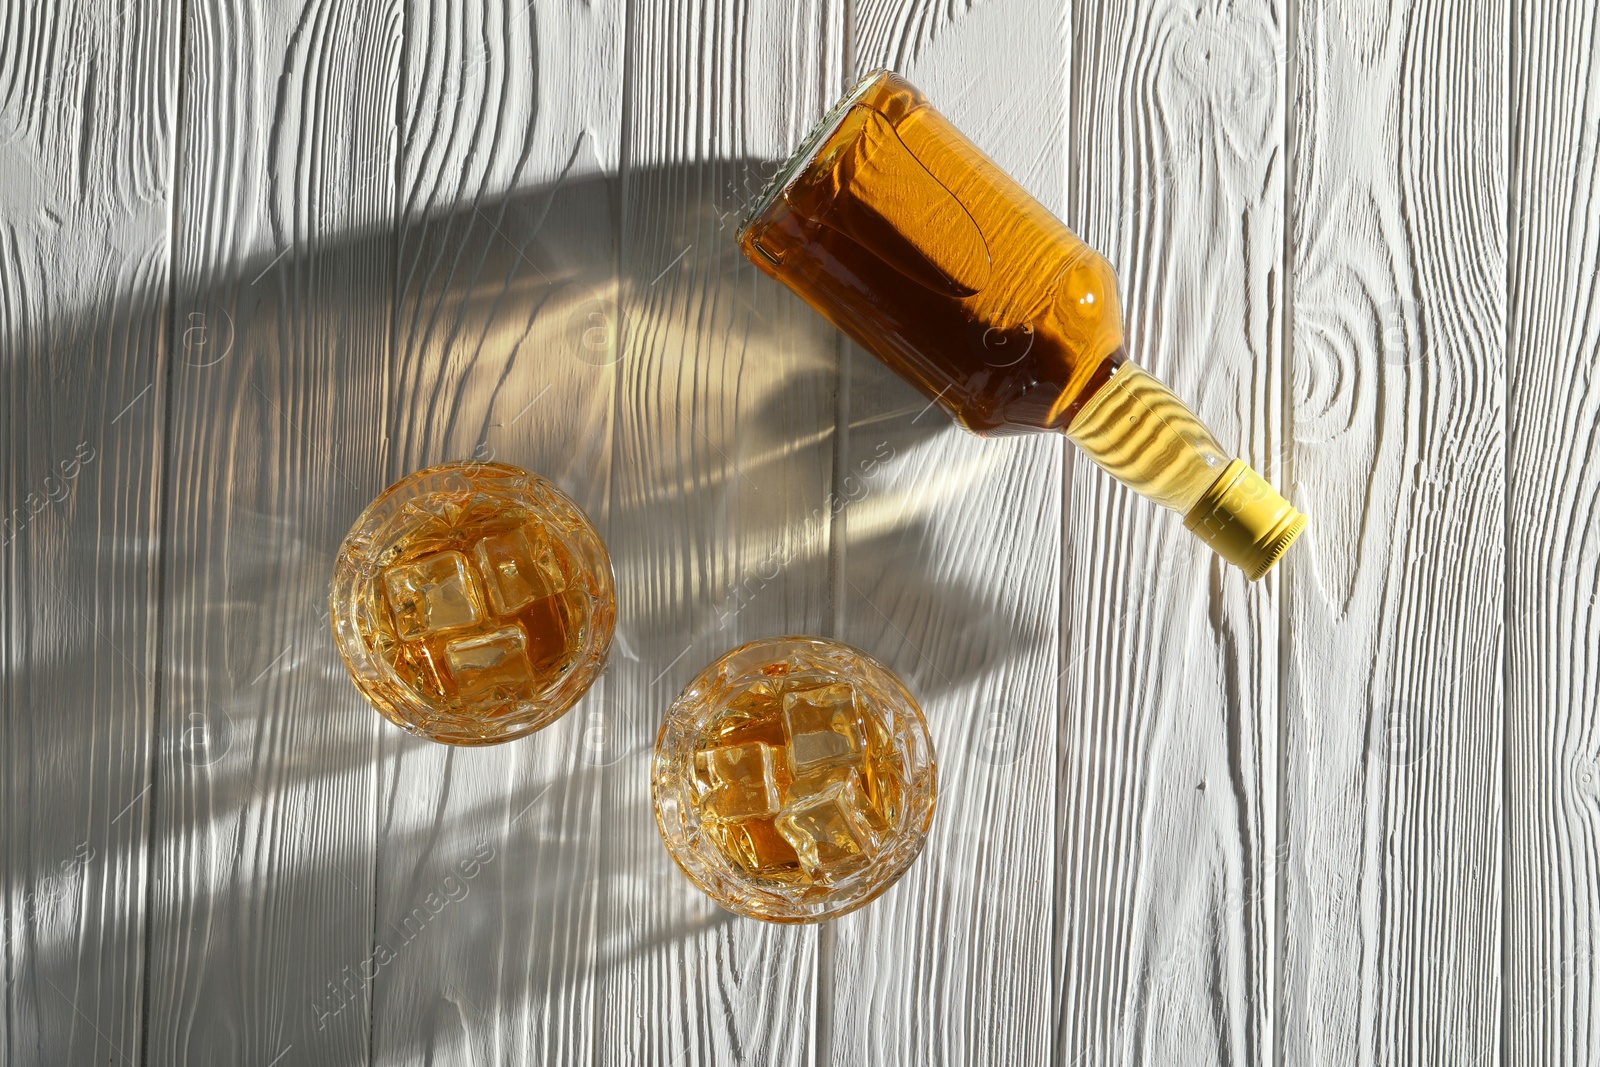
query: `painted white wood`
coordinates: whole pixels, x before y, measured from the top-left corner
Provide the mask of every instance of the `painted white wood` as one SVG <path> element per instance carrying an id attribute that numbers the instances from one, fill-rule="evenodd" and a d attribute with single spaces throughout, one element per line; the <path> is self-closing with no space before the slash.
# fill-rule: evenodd
<path id="1" fill-rule="evenodd" d="M 1080 456 L 1071 465 L 1063 582 L 1058 909 L 1059 995 L 1055 1055 L 1060 1063 L 1274 1062 L 1278 872 L 1281 570 L 1253 586 L 1183 529 L 1181 520 L 1113 484 Z M 1067 221 L 1110 258 L 1118 273 L 1130 358 L 1167 382 L 1233 450 L 1296 501 L 1299 496 L 1284 463 L 1283 256 L 1283 4 L 1264 0 L 1234 5 L 1084 3 L 1072 9 L 1072 99 L 1065 154 L 1072 163 Z"/>
<path id="2" fill-rule="evenodd" d="M 354 516 L 385 485 L 390 413 L 386 404 L 393 273 L 394 95 L 399 38 L 392 16 L 370 4 L 194 2 L 184 8 L 174 211 L 168 483 L 164 495 L 160 726 L 209 729 L 213 742 L 200 758 L 165 752 L 157 769 L 155 850 L 151 863 L 147 1063 L 359 1062 L 368 1059 L 370 1022 L 360 975 L 373 925 L 379 721 L 352 690 L 329 638 L 326 597 L 335 551 Z M 344 990 L 344 1007 L 324 1002 L 329 984 Z"/>
<path id="3" fill-rule="evenodd" d="M 157 748 L 158 505 L 161 481 L 167 347 L 163 312 L 168 284 L 176 24 L 171 5 L 154 5 L 139 18 L 106 18 L 88 2 L 4 6 L 0 15 L 0 893 L 0 1063 L 106 1063 L 139 1056 L 143 1033 L 146 880 L 154 800 L 150 788 Z"/>
<path id="4" fill-rule="evenodd" d="M 831 1003 L 832 1062 L 849 1064 L 1044 1063 L 1050 1056 L 1054 987 L 1052 968 L 1056 714 L 1064 438 L 982 439 L 965 434 L 886 368 L 852 345 L 847 411 L 849 448 L 839 484 L 861 486 L 844 517 L 841 636 L 896 669 L 917 697 L 927 717 L 938 763 L 936 815 L 924 853 L 902 882 L 870 907 L 839 921 Z M 935 4 L 858 3 L 852 7 L 852 65 L 857 73 L 892 63 L 961 129 L 1047 204 L 1060 211 L 1067 173 L 1063 139 L 1069 71 L 1059 7 L 1030 0 L 1003 0 L 952 18 Z"/>
<path id="5" fill-rule="evenodd" d="M 515 2 L 475 5 L 417 2 L 404 6 L 405 43 L 401 69 L 396 308 L 392 325 L 390 477 L 450 459 L 493 459 L 540 472 L 568 492 L 606 532 L 616 363 L 616 176 L 619 163 L 622 5 Z M 601 855 L 598 776 L 617 748 L 604 726 L 609 676 L 562 721 L 523 742 L 486 749 L 451 749 L 383 729 L 373 952 L 393 961 L 377 969 L 373 988 L 373 1062 L 591 1063 Z"/>
<path id="6" fill-rule="evenodd" d="M 618 652 L 608 713 L 630 749 L 602 775 L 600 936 L 608 946 L 596 998 L 598 1064 L 799 1064 L 811 1062 L 816 1021 L 816 930 L 759 923 L 718 910 L 683 877 L 664 850 L 650 805 L 649 757 L 662 713 L 684 684 L 714 657 L 749 639 L 788 633 L 814 633 L 828 625 L 829 606 L 827 495 L 833 462 L 837 336 L 818 317 L 744 261 L 732 239 L 743 205 L 841 87 L 839 5 L 669 1 L 632 4 L 626 43 L 620 265 L 627 338 L 619 368 L 609 540 L 617 570 L 619 622 L 630 646 Z"/>
<path id="7" fill-rule="evenodd" d="M 1505 781 L 1506 829 L 1502 1016 L 1504 1063 L 1592 1063 L 1600 1053 L 1600 930 L 1600 852 L 1594 832 L 1600 805 L 1600 641 L 1600 528 L 1597 524 L 1600 339 L 1596 280 L 1600 261 L 1600 67 L 1600 24 L 1594 6 L 1536 3 L 1510 7 L 1508 112 L 1512 117 L 1508 150 L 1508 307 L 1505 357 L 1506 391 Z"/>
<path id="8" fill-rule="evenodd" d="M 0 1 L 0 503 L 27 519 L 0 532 L 0 1059 L 7 1063 L 1579 1063 L 1596 1051 L 1596 588 L 1597 165 L 1596 4 L 1246 2 L 1242 4 L 884 0 L 831 3 L 264 0 L 42 5 Z M 1118 267 L 1131 353 L 1311 514 L 1312 528 L 1271 580 L 1249 587 L 1162 512 L 1112 483 L 1059 440 L 973 440 L 738 256 L 730 238 L 745 201 L 854 73 L 892 64 Z M 716 910 L 670 864 L 651 819 L 646 769 L 660 711 L 699 666 L 743 639 L 795 631 L 841 635 L 895 666 L 924 701 L 941 763 L 940 808 L 925 856 L 900 885 L 861 913 L 819 929 L 766 927 Z M 531 739 L 488 751 L 444 750 L 387 727 L 350 688 L 328 638 L 324 596 L 334 550 L 356 513 L 389 481 L 424 464 L 478 455 L 542 471 L 587 507 L 612 548 L 620 590 L 618 643 L 606 678 L 566 719 Z"/>
<path id="9" fill-rule="evenodd" d="M 1505 247 L 1507 3 L 1422 3 L 1299 9 L 1290 24 L 1292 122 L 1288 147 L 1292 390 L 1290 470 L 1313 524 L 1285 570 L 1283 801 L 1287 851 L 1283 880 L 1284 943 L 1278 1025 L 1287 1062 L 1492 1063 L 1503 1053 L 1504 793 L 1522 786 L 1505 778 L 1504 725 L 1521 714 L 1505 693 L 1505 473 L 1507 260 Z"/>

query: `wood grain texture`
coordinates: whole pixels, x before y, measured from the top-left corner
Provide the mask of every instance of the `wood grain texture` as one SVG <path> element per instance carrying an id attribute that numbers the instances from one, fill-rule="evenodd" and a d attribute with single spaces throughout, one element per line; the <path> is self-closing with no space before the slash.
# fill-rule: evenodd
<path id="1" fill-rule="evenodd" d="M 1306 8 L 1291 25 L 1290 243 L 1293 481 L 1313 525 L 1287 561 L 1284 757 L 1287 841 L 1281 1030 L 1288 1062 L 1477 1063 L 1499 1058 L 1502 1047 L 1502 898 L 1504 758 L 1504 702 L 1506 267 L 1505 229 L 1507 3 L 1444 4 L 1424 0 L 1387 6 Z"/>
<path id="2" fill-rule="evenodd" d="M 816 990 L 816 930 L 758 923 L 719 910 L 675 869 L 660 840 L 650 799 L 649 755 L 663 712 L 682 686 L 708 662 L 746 639 L 817 631 L 829 624 L 829 486 L 833 465 L 837 341 L 826 324 L 741 258 L 732 237 L 744 204 L 843 84 L 838 58 L 843 14 L 836 5 L 713 2 L 632 4 L 626 39 L 620 268 L 626 336 L 619 371 L 609 536 L 617 573 L 620 645 L 608 714 L 618 730 L 640 743 L 603 775 L 600 935 L 613 948 L 596 993 L 597 1062 L 624 1064 L 799 1064 L 812 1059 Z"/>
<path id="3" fill-rule="evenodd" d="M 176 346 L 172 365 L 160 725 L 205 742 L 163 753 L 154 790 L 157 812 L 151 895 L 147 1062 L 167 1064 L 361 1062 L 369 1058 L 369 996 L 361 971 L 372 938 L 378 719 L 352 689 L 330 640 L 325 599 L 335 552 L 353 517 L 383 488 L 387 454 L 388 333 L 392 319 L 395 110 L 398 27 L 383 8 L 335 0 L 288 4 L 190 3 L 184 25 L 172 318 Z"/>
<path id="4" fill-rule="evenodd" d="M 1539 3 L 1512 7 L 1510 25 L 1507 380 L 1505 777 L 1506 793 L 1503 1061 L 1508 1064 L 1585 1063 L 1600 1057 L 1600 966 L 1597 960 L 1600 871 L 1596 827 L 1600 806 L 1600 630 L 1600 530 L 1595 521 L 1599 488 L 1600 321 L 1597 317 L 1600 183 L 1600 25 L 1593 6 Z"/>
<path id="5" fill-rule="evenodd" d="M 1057 943 L 1060 991 L 1054 1055 L 1062 1063 L 1274 1063 L 1279 835 L 1279 575 L 1253 586 L 1186 532 L 1178 516 L 1140 500 L 1077 456 L 1070 472 L 1063 596 Z M 1284 462 L 1282 207 L 1283 5 L 1268 0 L 1234 5 L 1086 3 L 1073 8 L 1072 112 L 1066 152 L 1074 161 L 1067 221 L 1116 266 L 1132 359 L 1165 381 L 1194 408 L 1223 444 L 1300 502 Z"/>
<path id="6" fill-rule="evenodd" d="M 1036 0 L 591 0 L 202 0 L 0 3 L 0 1063 L 247 1064 L 1588 1063 L 1600 1055 L 1600 846 L 1599 456 L 1600 16 L 1589 3 Z M 881 63 L 897 69 L 1117 267 L 1132 353 L 1311 516 L 1311 528 L 1270 580 L 1255 586 L 1056 439 L 975 440 L 737 254 L 731 235 L 747 202 L 852 76 Z M 720 912 L 672 866 L 653 823 L 647 767 L 662 711 L 692 674 L 742 640 L 793 632 L 839 636 L 883 659 L 922 697 L 940 763 L 939 807 L 925 855 L 870 908 L 818 929 L 769 927 Z M 351 687 L 328 634 L 325 598 L 334 552 L 355 516 L 390 481 L 423 465 L 475 456 L 539 470 L 585 506 L 612 550 L 620 596 L 617 641 L 604 679 L 557 725 L 511 746 L 453 751 L 383 724 Z"/>
<path id="7" fill-rule="evenodd" d="M 874 904 L 839 921 L 830 1007 L 833 1063 L 1044 1063 L 1050 1055 L 1053 989 L 1051 947 L 1054 871 L 1055 727 L 1064 442 L 1053 437 L 982 440 L 957 430 L 946 417 L 864 352 L 851 348 L 847 456 L 836 490 L 855 501 L 843 512 L 842 637 L 894 668 L 918 697 L 928 719 L 938 763 L 936 816 L 923 855 L 900 883 Z M 1047 204 L 1060 211 L 1066 170 L 1061 133 L 1068 103 L 1065 30 L 1057 4 L 1008 0 L 963 12 L 932 4 L 857 3 L 852 9 L 853 66 L 857 73 L 892 62 L 962 130 Z"/>
<path id="8" fill-rule="evenodd" d="M 134 1063 L 141 1044 L 146 892 L 152 810 L 151 773 L 160 743 L 155 721 L 158 500 L 161 481 L 167 298 L 176 41 L 173 4 L 152 4 L 136 19 L 107 16 L 93 3 L 65 2 L 0 8 L 0 711 L 0 1063 Z"/>
<path id="9" fill-rule="evenodd" d="M 617 345 L 622 4 L 414 2 L 406 5 L 400 112 L 398 263 L 388 465 L 391 478 L 441 461 L 473 458 L 511 463 L 549 477 L 585 509 L 607 537 Z M 374 952 L 393 952 L 374 982 L 373 1063 L 592 1063 L 596 975 L 607 949 L 598 931 L 600 857 L 610 842 L 600 819 L 600 779 L 625 743 L 605 718 L 613 672 L 559 722 L 521 742 L 482 750 L 446 748 L 384 727 Z"/>

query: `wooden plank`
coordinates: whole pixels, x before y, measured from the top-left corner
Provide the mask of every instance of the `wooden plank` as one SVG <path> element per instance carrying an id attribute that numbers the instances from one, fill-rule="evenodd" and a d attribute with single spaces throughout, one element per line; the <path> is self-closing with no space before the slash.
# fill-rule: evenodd
<path id="1" fill-rule="evenodd" d="M 396 299 L 391 477 L 449 459 L 492 459 L 531 469 L 553 480 L 586 510 L 606 537 L 617 348 L 618 184 L 623 3 L 418 3 L 408 3 L 401 103 L 399 287 Z M 490 749 L 451 749 L 384 727 L 375 945 L 395 954 L 375 980 L 373 1062 L 589 1063 L 594 1059 L 595 972 L 609 949 L 596 934 L 603 833 L 598 780 L 624 741 L 606 722 L 610 675 L 562 719 L 534 736 Z"/>
<path id="2" fill-rule="evenodd" d="M 1280 1024 L 1283 1059 L 1291 1063 L 1487 1062 L 1502 1055 L 1502 899 L 1504 755 L 1505 375 L 1506 25 L 1511 6 L 1490 0 L 1469 4 L 1418 0 L 1380 7 L 1314 6 L 1299 13 L 1290 33 L 1290 97 L 1298 101 L 1289 154 L 1293 481 L 1313 524 L 1288 561 L 1284 726 L 1286 862 Z"/>
<path id="3" fill-rule="evenodd" d="M 355 693 L 331 644 L 325 602 L 335 552 L 352 519 L 385 485 L 389 407 L 388 331 L 392 320 L 396 27 L 392 14 L 364 4 L 321 2 L 296 6 L 200 2 L 186 8 L 172 323 L 178 337 L 173 363 L 160 720 L 162 729 L 210 733 L 210 746 L 164 752 L 154 791 L 157 809 L 151 912 L 148 1061 L 159 1063 L 359 1062 L 368 1059 L 368 984 L 362 971 L 371 943 L 378 718 Z"/>
<path id="4" fill-rule="evenodd" d="M 1503 1063 L 1590 1063 L 1600 1056 L 1600 1000 L 1596 999 L 1600 861 L 1593 830 L 1600 778 L 1595 756 L 1600 738 L 1600 621 L 1595 614 L 1600 573 L 1600 529 L 1594 522 L 1600 490 L 1595 379 L 1600 343 L 1596 280 L 1600 259 L 1595 206 L 1600 197 L 1600 41 L 1595 6 L 1536 3 L 1511 8 L 1508 114 L 1514 116 L 1509 147 L 1507 379 L 1505 778 L 1506 798 Z"/>
<path id="5" fill-rule="evenodd" d="M 0 16 L 0 428 L 0 860 L 0 1061 L 8 1063 L 132 1063 L 140 1056 L 145 932 L 143 909 L 151 831 L 160 491 L 165 400 L 163 387 L 173 126 L 170 102 L 177 77 L 174 4 L 151 4 L 135 18 L 107 17 L 100 4 L 9 5 Z"/>
<path id="6" fill-rule="evenodd" d="M 813 1058 L 817 938 L 814 929 L 768 925 L 720 911 L 677 871 L 662 845 L 652 814 L 648 766 L 661 714 L 686 681 L 711 659 L 746 639 L 825 630 L 829 617 L 827 492 L 833 464 L 837 337 L 821 320 L 742 258 L 732 239 L 744 203 L 841 88 L 842 6 L 705 1 L 632 4 L 626 44 L 621 268 L 627 339 L 619 371 L 610 534 L 626 648 L 619 648 L 609 713 L 616 729 L 639 742 L 600 776 L 602 853 L 599 937 L 607 947 L 595 997 L 598 1063 L 804 1063 Z"/>
<path id="7" fill-rule="evenodd" d="M 1053 908 L 1056 704 L 1064 442 L 1052 437 L 985 440 L 966 435 L 876 360 L 852 347 L 848 401 L 849 437 L 836 492 L 854 502 L 843 512 L 842 637 L 892 666 L 917 695 L 928 719 L 939 766 L 935 819 L 924 853 L 902 882 L 873 904 L 839 921 L 829 1006 L 833 1063 L 1045 1063 L 1050 1057 L 1053 990 L 1050 934 Z M 945 115 L 1048 205 L 1060 211 L 1066 162 L 1062 133 L 1068 100 L 1065 31 L 1057 4 L 1004 0 L 947 20 L 943 5 L 866 2 L 852 7 L 855 72 L 891 64 L 916 84 Z"/>
<path id="8" fill-rule="evenodd" d="M 1283 568 L 1255 586 L 1193 538 L 1176 516 L 1130 494 L 1076 456 L 1070 475 L 1063 590 L 1057 943 L 1059 996 L 1055 1052 L 1062 1063 L 1274 1061 L 1275 944 L 1278 938 L 1280 595 Z M 1229 5 L 1082 3 L 1072 9 L 1072 100 L 1067 156 L 1073 163 L 1067 220 L 1117 267 L 1131 359 L 1167 382 L 1229 448 L 1298 502 L 1298 491 L 1285 464 L 1282 234 L 1284 5 L 1276 0 Z"/>

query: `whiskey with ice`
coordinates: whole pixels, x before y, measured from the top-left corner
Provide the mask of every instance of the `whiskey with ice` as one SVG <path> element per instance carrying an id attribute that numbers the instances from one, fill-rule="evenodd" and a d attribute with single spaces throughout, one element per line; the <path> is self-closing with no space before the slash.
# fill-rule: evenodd
<path id="1" fill-rule="evenodd" d="M 676 702 L 664 725 L 656 762 L 657 811 L 670 851 L 691 877 L 727 907 L 761 918 L 795 922 L 824 918 L 863 904 L 891 884 L 919 850 L 932 810 L 934 768 L 925 723 L 909 694 L 886 668 L 853 649 L 817 639 L 783 638 L 743 647 L 713 664 Z"/>
<path id="2" fill-rule="evenodd" d="M 573 503 L 538 476 L 499 464 L 452 464 L 420 472 L 395 485 L 361 517 L 341 551 L 331 598 L 336 636 L 357 686 L 391 721 L 431 738 L 456 744 L 483 744 L 512 739 L 548 723 L 572 705 L 598 671 L 611 635 L 615 611 L 609 563 L 592 527 Z"/>

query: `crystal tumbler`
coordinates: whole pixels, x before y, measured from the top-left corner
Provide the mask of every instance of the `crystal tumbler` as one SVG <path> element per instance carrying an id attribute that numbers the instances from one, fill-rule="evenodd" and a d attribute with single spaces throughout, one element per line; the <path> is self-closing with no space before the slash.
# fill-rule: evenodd
<path id="1" fill-rule="evenodd" d="M 503 463 L 449 463 L 413 473 L 389 488 L 359 517 L 338 553 L 329 599 L 335 641 L 358 689 L 386 717 L 404 729 L 436 741 L 462 745 L 494 744 L 523 736 L 556 720 L 580 698 L 602 669 L 614 630 L 615 608 L 611 563 L 597 533 L 580 508 L 546 479 Z"/>
<path id="2" fill-rule="evenodd" d="M 880 895 L 904 873 L 922 849 L 932 816 L 935 792 L 934 753 L 924 718 L 910 692 L 888 668 L 855 648 L 815 637 L 782 637 L 745 644 L 716 660 L 687 686 L 668 711 L 657 742 L 653 768 L 653 793 L 658 824 L 670 854 L 692 881 L 724 907 L 750 917 L 779 922 L 813 922 L 850 912 Z"/>

